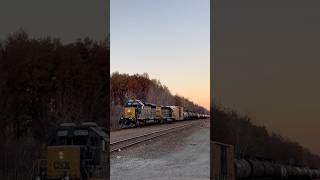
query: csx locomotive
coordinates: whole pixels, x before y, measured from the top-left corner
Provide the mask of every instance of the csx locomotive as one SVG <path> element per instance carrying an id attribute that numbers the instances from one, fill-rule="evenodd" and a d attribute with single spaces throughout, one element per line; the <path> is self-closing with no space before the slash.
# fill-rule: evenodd
<path id="1" fill-rule="evenodd" d="M 124 106 L 119 123 L 122 127 L 134 127 L 151 123 L 164 123 L 176 121 L 196 119 L 209 118 L 210 116 L 205 114 L 201 114 L 193 112 L 184 111 L 184 108 L 179 106 L 158 106 L 154 104 L 150 103 L 145 103 L 140 100 L 128 100 L 124 105 Z"/>
<path id="2" fill-rule="evenodd" d="M 47 157 L 45 167 L 41 167 L 41 171 L 37 172 L 38 176 L 34 179 L 62 179 L 66 180 L 69 179 L 76 180 L 105 179 L 109 176 L 109 137 L 106 129 L 98 126 L 96 123 L 90 122 L 86 122 L 79 125 L 72 123 L 62 123 L 59 127 L 52 130 L 49 136 L 47 151 Z"/>
<path id="3" fill-rule="evenodd" d="M 301 167 L 289 165 L 282 164 L 274 162 L 268 160 L 264 160 L 255 158 L 250 158 L 234 159 L 234 146 L 212 141 L 211 142 L 211 174 L 211 179 L 216 180 L 233 180 L 237 179 L 242 180 L 263 179 L 282 180 L 290 180 L 294 179 L 299 180 L 303 180 L 320 179 L 320 169 L 313 169 L 306 167 Z"/>

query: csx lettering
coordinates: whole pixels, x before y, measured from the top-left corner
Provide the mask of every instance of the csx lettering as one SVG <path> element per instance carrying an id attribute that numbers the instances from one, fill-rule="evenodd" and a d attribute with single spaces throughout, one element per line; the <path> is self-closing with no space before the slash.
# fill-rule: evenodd
<path id="1" fill-rule="evenodd" d="M 53 163 L 53 167 L 56 169 L 70 169 L 70 162 L 66 161 L 56 161 Z"/>

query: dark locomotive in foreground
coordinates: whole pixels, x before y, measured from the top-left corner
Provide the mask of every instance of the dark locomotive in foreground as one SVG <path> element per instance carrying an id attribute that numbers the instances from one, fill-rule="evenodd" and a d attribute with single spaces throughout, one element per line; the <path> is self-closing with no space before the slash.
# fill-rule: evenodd
<path id="1" fill-rule="evenodd" d="M 62 123 L 59 127 L 52 129 L 49 138 L 47 148 L 47 156 L 45 160 L 40 160 L 39 163 L 34 171 L 34 179 L 39 180 L 45 179 L 48 180 L 77 180 L 106 179 L 109 174 L 109 137 L 107 129 L 99 126 L 93 122 L 85 122 L 77 126 L 75 123 Z"/>
<path id="2" fill-rule="evenodd" d="M 237 179 L 242 180 L 264 179 L 277 180 L 303 180 L 320 179 L 320 169 L 313 169 L 306 167 L 301 167 L 289 165 L 280 164 L 275 162 L 265 160 L 249 158 L 238 159 L 234 159 L 234 147 L 230 145 L 225 144 L 212 141 L 211 144 L 211 176 L 213 180 L 233 180 Z"/>
<path id="3" fill-rule="evenodd" d="M 154 124 L 166 123 L 175 121 L 188 120 L 208 118 L 210 117 L 210 115 L 197 113 L 188 111 L 184 111 L 183 107 L 177 106 L 161 106 L 149 103 L 145 103 L 139 100 L 128 100 L 125 104 L 120 118 L 119 123 L 122 127 L 135 127 L 143 125 L 155 123 Z"/>

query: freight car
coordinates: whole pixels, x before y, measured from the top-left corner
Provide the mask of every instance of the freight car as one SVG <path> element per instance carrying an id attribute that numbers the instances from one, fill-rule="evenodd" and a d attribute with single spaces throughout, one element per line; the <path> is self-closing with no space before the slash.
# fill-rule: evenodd
<path id="1" fill-rule="evenodd" d="M 106 129 L 98 126 L 96 123 L 90 122 L 86 122 L 79 125 L 72 123 L 62 123 L 59 127 L 52 130 L 49 136 L 47 150 L 47 157 L 45 167 L 38 167 L 34 173 L 38 176 L 33 177 L 37 180 L 48 179 L 66 179 L 79 180 L 102 179 L 106 179 L 109 175 L 109 137 Z"/>
<path id="2" fill-rule="evenodd" d="M 236 179 L 243 180 L 262 179 L 287 180 L 303 180 L 320 179 L 320 169 L 311 169 L 307 167 L 301 167 L 289 165 L 281 164 L 267 160 L 252 158 L 234 159 L 234 150 L 233 146 L 217 142 L 211 141 L 211 172 L 211 176 L 213 180 L 232 180 Z"/>
<path id="3" fill-rule="evenodd" d="M 234 148 L 233 146 L 217 142 L 211 141 L 210 146 L 211 155 L 210 156 L 211 160 L 210 161 L 210 169 L 211 179 L 216 180 L 234 180 L 236 175 L 235 176 L 234 161 Z"/>
<path id="4" fill-rule="evenodd" d="M 171 110 L 172 112 L 172 116 L 171 114 L 173 121 L 179 121 L 184 120 L 183 107 L 177 106 L 168 106 Z"/>

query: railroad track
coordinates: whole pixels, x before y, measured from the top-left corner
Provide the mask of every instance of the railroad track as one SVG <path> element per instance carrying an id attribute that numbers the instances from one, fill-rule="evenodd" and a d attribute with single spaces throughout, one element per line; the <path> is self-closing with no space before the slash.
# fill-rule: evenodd
<path id="1" fill-rule="evenodd" d="M 191 124 L 186 124 L 168 128 L 162 130 L 158 130 L 158 131 L 148 133 L 134 137 L 129 138 L 113 142 L 110 143 L 110 152 L 117 152 L 120 148 L 120 150 L 137 144 L 140 143 L 159 137 L 178 130 L 181 129 L 194 125 L 194 123 L 189 123 Z"/>

